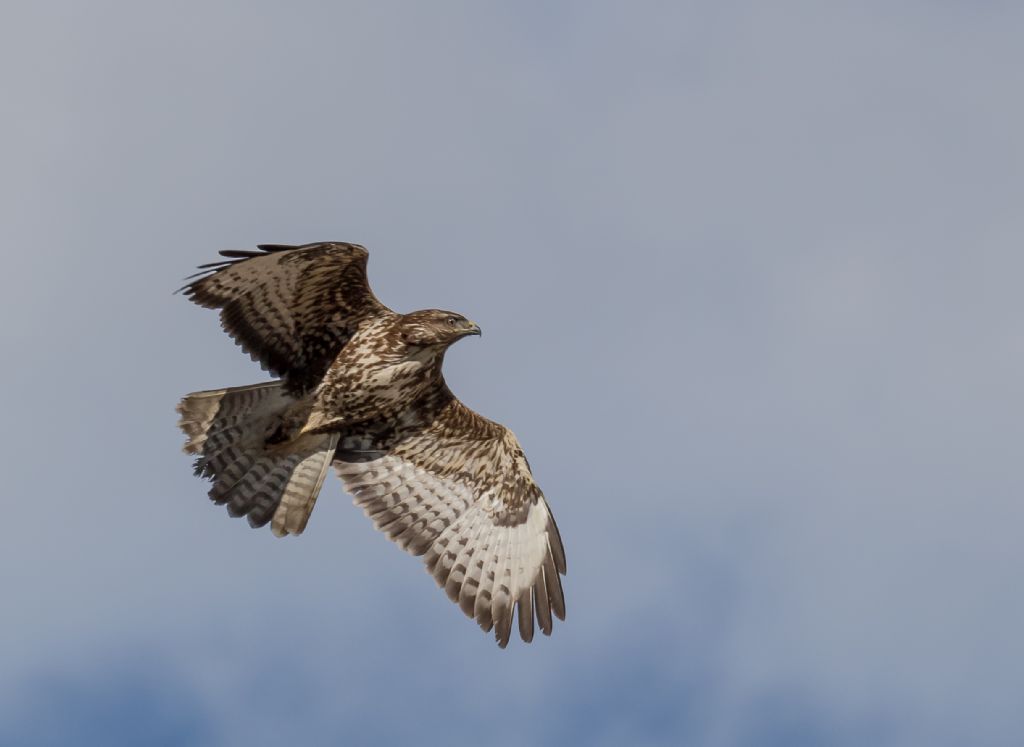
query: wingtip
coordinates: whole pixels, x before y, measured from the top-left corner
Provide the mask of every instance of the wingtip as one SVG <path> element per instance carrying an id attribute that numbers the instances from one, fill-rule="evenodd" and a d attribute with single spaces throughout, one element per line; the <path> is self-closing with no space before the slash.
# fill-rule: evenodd
<path id="1" fill-rule="evenodd" d="M 223 249 L 218 251 L 218 255 L 224 257 L 231 259 L 239 259 L 251 257 L 258 253 L 251 250 L 243 250 Z"/>

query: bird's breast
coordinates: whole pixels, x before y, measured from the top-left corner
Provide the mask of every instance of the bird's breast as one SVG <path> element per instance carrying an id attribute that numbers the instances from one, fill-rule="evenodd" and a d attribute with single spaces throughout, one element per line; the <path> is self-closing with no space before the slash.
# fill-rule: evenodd
<path id="1" fill-rule="evenodd" d="M 401 411 L 419 400 L 431 387 L 436 386 L 434 369 L 422 361 L 408 360 L 397 362 L 388 362 L 369 357 L 343 368 L 329 372 L 318 392 L 316 409 L 328 420 L 344 423 L 354 423 Z"/>

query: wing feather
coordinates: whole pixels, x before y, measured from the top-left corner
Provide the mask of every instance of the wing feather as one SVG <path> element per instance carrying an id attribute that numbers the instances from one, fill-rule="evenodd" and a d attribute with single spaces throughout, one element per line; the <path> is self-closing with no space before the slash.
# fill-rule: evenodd
<path id="1" fill-rule="evenodd" d="M 220 310 L 222 326 L 240 346 L 266 369 L 283 379 L 290 394 L 305 392 L 319 383 L 328 367 L 364 320 L 393 312 L 377 300 L 370 289 L 366 273 L 367 251 L 359 245 L 337 242 L 324 242 L 299 246 L 260 245 L 257 250 L 226 250 L 219 252 L 226 260 L 200 266 L 201 272 L 180 290 L 191 300 L 201 306 Z"/>
<path id="2" fill-rule="evenodd" d="M 559 575 L 565 573 L 564 550 L 545 498 L 536 484 L 516 438 L 508 429 L 485 419 L 455 401 L 427 426 L 399 436 L 385 449 L 369 453 L 365 448 L 338 449 L 334 467 L 354 500 L 384 533 L 408 552 L 423 556 L 424 563 L 446 595 L 486 631 L 493 630 L 500 647 L 508 643 L 517 613 L 519 636 L 525 641 L 532 640 L 536 623 L 545 636 L 552 632 L 552 614 L 564 620 L 565 608 Z"/>

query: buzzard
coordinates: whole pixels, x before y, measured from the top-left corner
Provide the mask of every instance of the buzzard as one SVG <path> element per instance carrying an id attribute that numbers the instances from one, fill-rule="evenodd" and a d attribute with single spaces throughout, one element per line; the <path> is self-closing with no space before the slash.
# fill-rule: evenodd
<path id="1" fill-rule="evenodd" d="M 187 440 L 183 451 L 196 456 L 195 473 L 213 481 L 208 497 L 255 528 L 269 524 L 275 535 L 302 534 L 328 470 L 332 463 L 344 486 L 378 528 L 403 549 L 424 559 L 427 570 L 454 601 L 504 648 L 509 641 L 516 607 L 520 637 L 528 643 L 534 636 L 534 620 L 545 635 L 552 633 L 552 616 L 564 620 L 565 610 L 560 578 L 567 570 L 557 526 L 517 439 L 510 430 L 477 414 L 460 402 L 446 386 L 441 367 L 448 346 L 481 330 L 461 314 L 433 309 L 400 314 L 383 305 L 370 290 L 366 272 L 368 253 L 363 246 L 336 241 L 297 246 L 261 245 L 254 251 L 221 251 L 225 260 L 204 265 L 181 291 L 198 305 L 219 310 L 223 329 L 278 381 L 188 394 L 176 408 Z"/>

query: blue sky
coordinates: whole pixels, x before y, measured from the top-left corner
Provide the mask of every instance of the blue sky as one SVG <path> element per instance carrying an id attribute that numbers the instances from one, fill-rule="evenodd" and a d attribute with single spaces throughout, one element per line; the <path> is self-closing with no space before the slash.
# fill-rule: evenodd
<path id="1" fill-rule="evenodd" d="M 1024 46 L 1024 10 L 1010 2 L 889 3 L 289 3 L 6 3 L 0 14 L 0 79 L 3 83 L 0 310 L 6 426 L 0 433 L 5 531 L 0 544 L 0 744 L 332 744 L 859 745 L 1016 745 L 1024 731 L 1024 600 L 1020 591 L 1024 421 L 1024 251 Z M 223 248 L 327 239 L 368 245 L 372 287 L 393 309 L 453 308 L 478 321 L 488 334 L 454 348 L 445 366 L 450 384 L 466 403 L 515 429 L 559 521 L 568 554 L 567 621 L 549 638 L 501 651 L 441 595 L 419 565 L 376 533 L 331 476 L 304 536 L 280 541 L 211 507 L 181 450 L 173 406 L 186 391 L 260 381 L 264 375 L 220 333 L 214 315 L 170 294 L 184 276 Z"/>

